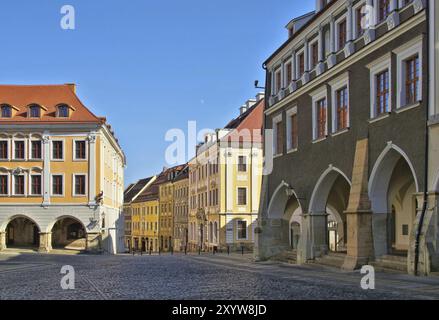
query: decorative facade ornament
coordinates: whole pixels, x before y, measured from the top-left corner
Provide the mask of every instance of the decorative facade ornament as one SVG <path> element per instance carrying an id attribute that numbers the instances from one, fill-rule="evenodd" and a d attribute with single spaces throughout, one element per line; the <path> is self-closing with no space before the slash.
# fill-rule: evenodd
<path id="1" fill-rule="evenodd" d="M 43 144 L 48 144 L 50 141 L 50 137 L 45 135 L 45 136 L 42 137 L 42 140 Z"/>
<path id="2" fill-rule="evenodd" d="M 96 141 L 96 135 L 89 135 L 88 138 L 89 143 L 95 143 Z"/>
<path id="3" fill-rule="evenodd" d="M 413 3 L 414 13 L 416 14 L 422 10 L 424 9 L 425 5 L 423 0 L 414 0 Z"/>
<path id="4" fill-rule="evenodd" d="M 365 45 L 367 45 L 373 41 L 375 40 L 375 30 L 373 29 L 369 29 L 365 31 L 364 35 L 364 39 Z"/>
<path id="5" fill-rule="evenodd" d="M 397 26 L 399 25 L 399 14 L 396 12 L 394 12 L 390 14 L 387 19 L 387 24 L 388 30 L 392 30 L 393 29 Z"/>

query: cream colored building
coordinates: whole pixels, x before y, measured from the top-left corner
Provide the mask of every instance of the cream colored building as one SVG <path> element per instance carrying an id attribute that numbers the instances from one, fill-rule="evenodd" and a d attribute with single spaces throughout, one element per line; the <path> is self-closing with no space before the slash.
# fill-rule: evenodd
<path id="1" fill-rule="evenodd" d="M 122 215 L 125 156 L 111 128 L 104 118 L 97 117 L 81 103 L 76 94 L 74 85 L 31 86 L 17 86 L 1 85 L 0 93 L 0 250 L 12 247 L 33 247 L 42 252 L 52 251 L 52 247 L 105 252 L 113 254 L 124 250 L 123 239 L 124 224 Z"/>
<path id="2" fill-rule="evenodd" d="M 189 162 L 189 242 L 191 250 L 226 250 L 227 248 L 236 249 L 244 247 L 252 250 L 254 242 L 254 230 L 258 213 L 262 176 L 262 143 L 261 135 L 264 100 L 262 95 L 258 95 L 257 100 L 250 100 L 242 107 L 239 117 L 233 120 L 223 129 L 218 130 L 213 134 L 207 135 L 204 143 L 199 145 L 197 149 L 196 157 Z"/>

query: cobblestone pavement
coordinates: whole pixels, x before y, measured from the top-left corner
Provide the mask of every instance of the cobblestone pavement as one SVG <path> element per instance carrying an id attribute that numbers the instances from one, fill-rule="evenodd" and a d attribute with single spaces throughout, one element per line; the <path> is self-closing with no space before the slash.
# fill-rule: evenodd
<path id="1" fill-rule="evenodd" d="M 362 275 L 358 272 L 345 272 L 313 265 L 296 266 L 274 263 L 253 263 L 250 256 L 226 255 L 190 255 L 134 256 L 50 255 L 1 253 L 0 258 L 0 299 L 76 300 L 129 299 L 167 299 L 176 300 L 199 299 L 231 300 L 244 299 L 287 299 L 291 300 L 316 299 L 439 299 L 439 277 L 420 278 L 404 275 L 377 273 L 376 290 L 362 290 L 360 286 Z M 76 290 L 62 290 L 60 284 L 61 276 L 60 271 L 63 265 L 72 265 L 76 272 Z"/>

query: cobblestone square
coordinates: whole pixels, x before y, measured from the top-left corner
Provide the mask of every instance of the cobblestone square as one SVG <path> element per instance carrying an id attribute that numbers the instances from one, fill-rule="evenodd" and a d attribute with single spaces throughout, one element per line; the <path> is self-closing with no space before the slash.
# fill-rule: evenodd
<path id="1" fill-rule="evenodd" d="M 273 299 L 288 300 L 319 299 L 439 299 L 439 277 L 417 278 L 408 275 L 376 273 L 376 290 L 362 290 L 359 282 L 363 276 L 358 272 L 345 272 L 313 265 L 298 266 L 267 262 L 253 263 L 250 256 L 228 255 L 191 255 L 133 256 L 53 255 L 0 253 L 0 300 L 28 299 L 47 300 L 169 300 L 225 300 L 256 299 L 269 300 Z M 60 283 L 63 276 L 60 272 L 63 265 L 72 265 L 75 270 L 75 290 L 62 290 Z"/>

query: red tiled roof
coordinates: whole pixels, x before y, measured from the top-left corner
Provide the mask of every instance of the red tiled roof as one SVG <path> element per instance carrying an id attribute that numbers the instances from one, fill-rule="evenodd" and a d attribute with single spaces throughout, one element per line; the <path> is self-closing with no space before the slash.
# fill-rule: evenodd
<path id="1" fill-rule="evenodd" d="M 241 119 L 234 129 L 221 140 L 223 140 L 235 142 L 239 142 L 239 140 L 246 142 L 262 142 L 263 115 L 264 109 L 265 99 L 262 99 L 258 102 L 245 113 L 245 117 Z"/>
<path id="2" fill-rule="evenodd" d="M 94 115 L 78 98 L 74 91 L 74 85 L 65 84 L 63 85 L 0 85 L 0 105 L 7 104 L 13 106 L 18 110 L 13 118 L 0 118 L 0 123 L 10 124 L 23 123 L 33 124 L 46 123 L 51 123 L 55 124 L 64 123 L 93 123 L 100 124 L 103 120 Z M 61 104 L 65 104 L 73 108 L 70 118 L 56 118 L 56 107 Z M 41 112 L 41 119 L 28 118 L 27 113 L 27 107 L 32 104 L 38 104 L 44 108 Z"/>

